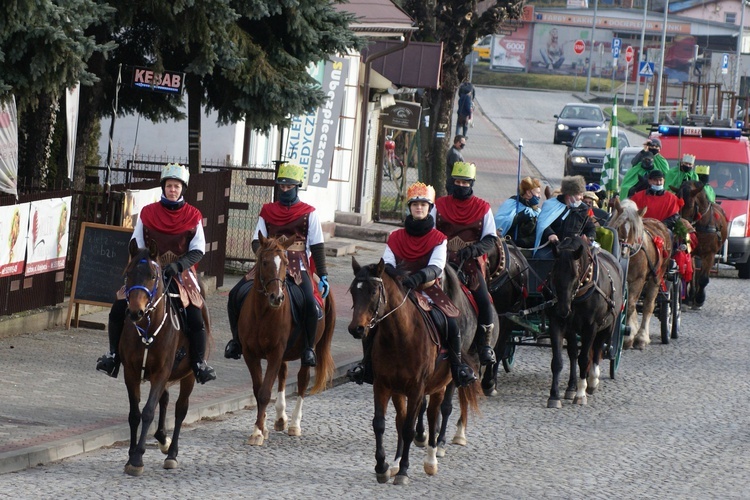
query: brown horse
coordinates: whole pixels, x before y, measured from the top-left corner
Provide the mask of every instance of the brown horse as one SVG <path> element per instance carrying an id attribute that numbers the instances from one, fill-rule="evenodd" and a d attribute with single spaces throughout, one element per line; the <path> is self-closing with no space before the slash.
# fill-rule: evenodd
<path id="1" fill-rule="evenodd" d="M 274 430 L 281 431 L 287 428 L 285 388 L 289 361 L 300 359 L 304 346 L 304 333 L 300 327 L 295 330 L 288 282 L 286 249 L 294 243 L 293 237 L 282 242 L 275 238 L 266 238 L 259 234 L 260 245 L 257 255 L 257 263 L 254 269 L 255 277 L 252 289 L 243 302 L 239 318 L 239 336 L 245 361 L 251 375 L 254 395 L 257 403 L 257 416 L 254 428 L 246 443 L 261 446 L 269 434 L 266 424 L 266 409 L 270 400 L 273 383 L 278 379 Z M 318 321 L 315 348 L 317 361 L 315 382 L 311 390 L 312 395 L 324 390 L 333 376 L 334 368 L 331 346 L 335 323 L 335 307 L 333 295 L 329 294 L 325 300 L 325 316 Z M 310 366 L 301 366 L 297 376 L 297 402 L 286 433 L 291 436 L 301 436 L 302 406 L 310 378 Z M 268 360 L 264 377 L 261 364 L 262 359 Z"/>
<path id="2" fill-rule="evenodd" d="M 166 292 L 156 246 L 152 243 L 148 249 L 139 249 L 134 239 L 130 241 L 131 259 L 124 272 L 129 321 L 125 322 L 119 348 L 130 405 L 129 417 L 130 435 L 129 459 L 125 466 L 125 473 L 139 477 L 144 471 L 143 457 L 147 432 L 154 419 L 156 404 L 159 404 L 158 426 L 155 435 L 161 451 L 167 455 L 163 467 L 167 469 L 177 468 L 178 443 L 181 426 L 188 411 L 189 398 L 195 383 L 195 378 L 189 364 L 189 343 L 187 337 L 182 333 L 178 316 Z M 169 400 L 168 385 L 180 381 L 180 391 L 175 407 L 175 422 L 171 440 L 166 436 L 165 429 L 166 411 Z M 139 408 L 141 382 L 150 381 L 150 391 L 142 412 Z M 204 305 L 203 312 L 207 335 L 210 341 L 210 327 L 207 309 Z M 142 428 L 138 437 L 139 423 Z"/>
<path id="3" fill-rule="evenodd" d="M 508 351 L 508 340 L 513 331 L 514 323 L 508 318 L 506 313 L 517 312 L 523 308 L 528 294 L 529 264 L 522 252 L 509 238 L 498 238 L 498 242 L 488 254 L 488 289 L 492 297 L 494 306 L 499 318 L 499 333 L 495 348 L 497 363 L 492 368 L 485 371 L 482 378 L 482 388 L 486 396 L 493 396 L 497 394 L 496 389 L 497 374 L 501 363 L 508 372 L 514 351 Z"/>
<path id="4" fill-rule="evenodd" d="M 700 258 L 700 265 L 693 265 L 696 270 L 693 276 L 693 280 L 688 289 L 688 298 L 694 308 L 700 308 L 705 301 L 705 289 L 709 282 L 709 273 L 714 264 L 716 255 L 720 250 L 727 238 L 727 229 L 728 225 L 726 216 L 720 205 L 710 202 L 707 197 L 702 183 L 697 181 L 685 181 L 677 191 L 677 195 L 685 202 L 680 215 L 692 224 L 695 229 L 698 241 L 697 248 L 693 249 L 693 256 Z"/>
<path id="5" fill-rule="evenodd" d="M 626 246 L 630 255 L 627 276 L 628 290 L 627 317 L 631 332 L 635 331 L 638 325 L 636 305 L 642 295 L 642 317 L 636 335 L 629 335 L 624 338 L 624 347 L 642 349 L 650 343 L 649 327 L 658 294 L 668 267 L 672 248 L 672 237 L 666 226 L 658 220 L 643 217 L 647 212 L 646 208 L 640 210 L 632 200 L 626 199 L 620 205 L 619 201 L 614 201 L 615 215 L 609 226 L 617 230 L 620 243 Z"/>
<path id="6" fill-rule="evenodd" d="M 409 451 L 415 436 L 415 423 L 425 396 L 429 396 L 428 416 L 428 445 L 424 465 L 425 472 L 430 475 L 437 474 L 437 418 L 447 387 L 452 381 L 449 361 L 441 359 L 439 341 L 431 335 L 415 303 L 409 299 L 400 283 L 386 273 L 384 261 L 361 267 L 353 257 L 352 266 L 355 276 L 350 288 L 353 301 L 352 320 L 348 328 L 353 337 L 359 339 L 372 335 L 371 353 L 375 410 L 373 425 L 376 441 L 376 471 L 378 483 L 387 482 L 392 472 L 385 458 L 383 443 L 386 410 L 389 400 L 393 401 L 396 413 L 396 425 L 398 440 L 396 456 L 399 466 L 394 484 L 408 484 Z M 477 409 L 477 387 L 473 385 L 458 390 L 461 404 Z M 458 288 L 456 273 L 447 272 L 454 281 L 453 288 Z"/>
<path id="7" fill-rule="evenodd" d="M 622 268 L 614 256 L 606 251 L 593 252 L 581 237 L 567 237 L 552 249 L 555 259 L 551 273 L 550 284 L 557 303 L 551 308 L 549 330 L 553 354 L 551 366 L 553 377 L 547 408 L 558 408 L 562 406 L 559 395 L 559 379 L 563 364 L 562 356 L 563 338 L 567 343 L 567 350 L 570 361 L 570 375 L 565 397 L 573 399 L 574 404 L 587 404 L 587 394 L 591 394 L 598 388 L 601 362 L 604 344 L 610 344 L 613 328 L 619 327 L 618 318 L 623 306 L 623 285 Z M 576 378 L 576 357 L 578 362 L 578 378 Z"/>

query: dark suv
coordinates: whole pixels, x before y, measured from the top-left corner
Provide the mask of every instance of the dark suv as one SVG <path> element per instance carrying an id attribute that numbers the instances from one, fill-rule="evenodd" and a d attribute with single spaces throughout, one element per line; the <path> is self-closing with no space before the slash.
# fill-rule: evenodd
<path id="1" fill-rule="evenodd" d="M 600 183 L 605 159 L 608 130 L 599 128 L 584 128 L 579 131 L 572 144 L 568 146 L 565 155 L 564 175 L 582 175 L 590 183 Z M 618 135 L 618 147 L 620 151 L 629 145 L 628 137 L 621 131 Z"/>

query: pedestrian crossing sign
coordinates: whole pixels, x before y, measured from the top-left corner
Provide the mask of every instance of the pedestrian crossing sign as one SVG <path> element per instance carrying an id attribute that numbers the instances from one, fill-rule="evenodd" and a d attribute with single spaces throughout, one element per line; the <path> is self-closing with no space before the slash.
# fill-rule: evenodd
<path id="1" fill-rule="evenodd" d="M 640 62 L 639 71 L 639 76 L 650 77 L 654 76 L 654 62 Z"/>

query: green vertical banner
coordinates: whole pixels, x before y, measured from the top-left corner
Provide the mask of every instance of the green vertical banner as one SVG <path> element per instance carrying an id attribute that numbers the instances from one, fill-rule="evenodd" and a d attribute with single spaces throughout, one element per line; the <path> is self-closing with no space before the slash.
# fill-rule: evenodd
<path id="1" fill-rule="evenodd" d="M 619 192 L 619 154 L 618 141 L 619 131 L 617 117 L 617 97 L 615 94 L 612 109 L 612 113 L 607 140 L 607 150 L 602 177 L 602 181 L 608 194 L 608 198 L 610 198 Z"/>

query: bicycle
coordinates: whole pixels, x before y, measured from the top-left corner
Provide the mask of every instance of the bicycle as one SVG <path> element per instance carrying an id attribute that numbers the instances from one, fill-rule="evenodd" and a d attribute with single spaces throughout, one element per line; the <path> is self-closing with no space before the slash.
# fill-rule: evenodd
<path id="1" fill-rule="evenodd" d="M 387 136 L 384 147 L 385 147 L 385 151 L 383 167 L 384 177 L 390 180 L 399 181 L 403 176 L 405 165 L 402 159 L 396 155 L 395 150 L 396 145 L 391 136 Z"/>

